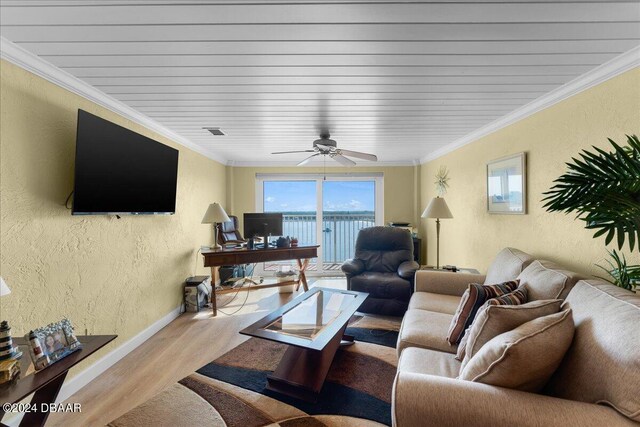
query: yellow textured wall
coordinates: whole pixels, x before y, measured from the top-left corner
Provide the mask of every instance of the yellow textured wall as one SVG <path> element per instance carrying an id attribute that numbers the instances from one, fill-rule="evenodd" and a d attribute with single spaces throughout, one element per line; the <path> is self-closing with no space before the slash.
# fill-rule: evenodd
<path id="1" fill-rule="evenodd" d="M 417 195 L 414 175 L 416 167 L 412 166 L 395 166 L 391 167 L 362 167 L 350 168 L 338 167 L 326 168 L 326 173 L 336 174 L 363 173 L 384 173 L 384 224 L 393 221 L 403 221 L 416 223 Z M 285 168 L 265 167 L 235 167 L 230 170 L 229 185 L 229 196 L 228 201 L 229 211 L 242 219 L 242 214 L 246 212 L 255 212 L 255 182 L 256 174 L 288 174 L 323 174 L 323 167 L 289 167 Z"/>
<path id="2" fill-rule="evenodd" d="M 421 183 L 420 205 L 422 210 L 435 195 L 434 177 L 441 164 L 450 170 L 450 189 L 445 198 L 455 218 L 442 221 L 441 236 L 441 264 L 474 267 L 484 272 L 497 252 L 506 245 L 519 248 L 539 258 L 551 259 L 579 272 L 601 275 L 592 264 L 603 262 L 607 255 L 602 238 L 592 239 L 592 231 L 584 229 L 584 222 L 575 220 L 574 216 L 561 213 L 547 213 L 542 206 L 542 193 L 552 187 L 552 181 L 565 172 L 565 164 L 581 150 L 592 146 L 607 147 L 609 137 L 621 144 L 626 141 L 625 133 L 640 135 L 640 69 L 636 68 L 587 90 L 420 167 Z M 528 171 L 528 215 L 504 215 L 488 214 L 486 210 L 486 163 L 491 160 L 523 151 L 527 153 Z M 428 236 L 428 259 L 430 264 L 435 264 L 435 220 L 421 219 L 421 234 Z M 627 253 L 632 262 L 640 263 L 640 256 Z"/>
<path id="3" fill-rule="evenodd" d="M 211 226 L 199 224 L 209 203 L 226 199 L 226 167 L 179 145 L 89 101 L 7 62 L 1 64 L 1 105 L 0 133 L 1 211 L 1 274 L 11 288 L 12 294 L 0 299 L 0 318 L 9 319 L 16 335 L 67 316 L 81 335 L 86 328 L 91 334 L 118 334 L 119 338 L 110 347 L 118 346 L 176 308 L 181 302 L 181 283 L 193 273 L 197 248 L 213 241 Z M 63 205 L 73 186 L 76 124 L 78 107 L 180 150 L 176 214 L 169 216 L 124 216 L 120 219 L 110 216 L 73 216 Z M 107 354 L 108 350 L 100 351 L 97 357 Z"/>

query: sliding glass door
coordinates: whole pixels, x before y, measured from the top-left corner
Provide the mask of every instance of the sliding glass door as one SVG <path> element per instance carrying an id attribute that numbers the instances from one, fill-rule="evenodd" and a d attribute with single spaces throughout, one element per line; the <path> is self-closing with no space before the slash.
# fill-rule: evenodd
<path id="1" fill-rule="evenodd" d="M 321 176 L 315 175 L 258 175 L 256 181 L 256 211 L 283 213 L 283 231 L 285 236 L 297 237 L 300 245 L 320 245 L 319 256 L 307 271 L 328 275 L 340 271 L 340 265 L 347 259 L 353 257 L 355 250 L 355 242 L 359 229 L 382 224 L 383 218 L 382 206 L 383 180 L 382 174 L 371 175 L 354 174 Z M 278 269 L 278 263 L 272 263 L 262 266 L 266 271 Z"/>
<path id="2" fill-rule="evenodd" d="M 262 212 L 277 212 L 283 214 L 283 236 L 298 237 L 299 246 L 318 245 L 317 230 L 317 184 L 316 180 L 264 180 L 262 184 L 263 193 L 261 202 Z M 274 262 L 263 266 L 266 271 L 277 270 L 281 263 Z M 312 260 L 308 270 L 317 270 L 316 261 Z M 291 264 L 288 260 L 285 264 Z"/>
<path id="3" fill-rule="evenodd" d="M 326 270 L 338 269 L 345 260 L 353 257 L 355 252 L 355 241 L 359 230 L 366 227 L 370 227 L 376 225 L 375 196 L 376 180 L 368 180 L 348 181 L 336 179 L 322 182 L 322 229 L 323 237 L 322 241 L 323 265 Z"/>

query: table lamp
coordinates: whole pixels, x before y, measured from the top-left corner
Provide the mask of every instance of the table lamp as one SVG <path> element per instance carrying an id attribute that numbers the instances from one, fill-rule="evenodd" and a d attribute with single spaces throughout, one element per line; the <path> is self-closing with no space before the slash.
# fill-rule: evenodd
<path id="1" fill-rule="evenodd" d="M 10 289 L 2 277 L 0 277 L 0 297 L 5 296 L 11 293 L 11 291 Z"/>
<path id="2" fill-rule="evenodd" d="M 424 211 L 421 216 L 423 218 L 436 218 L 437 249 L 437 258 L 436 269 L 439 269 L 439 246 L 440 224 L 440 219 L 446 219 L 453 218 L 452 214 L 447 205 L 444 199 L 440 197 L 436 197 L 431 200 L 429 204 Z"/>
<path id="3" fill-rule="evenodd" d="M 230 219 L 227 214 L 218 202 L 214 203 L 210 204 L 202 220 L 202 224 L 213 224 L 214 230 L 214 235 L 215 243 L 210 248 L 216 250 L 221 250 L 222 246 L 218 242 L 218 233 L 217 224 L 230 221 Z"/>

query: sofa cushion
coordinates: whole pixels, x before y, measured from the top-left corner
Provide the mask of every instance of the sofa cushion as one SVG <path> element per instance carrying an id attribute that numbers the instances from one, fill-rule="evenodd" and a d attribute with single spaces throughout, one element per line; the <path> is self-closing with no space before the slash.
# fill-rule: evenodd
<path id="1" fill-rule="evenodd" d="M 608 405 L 637 422 L 640 420 L 640 296 L 624 289 L 596 280 L 579 281 L 568 295 L 566 304 L 571 307 L 576 330 L 573 343 L 559 368 L 544 392 L 561 398 Z"/>
<path id="2" fill-rule="evenodd" d="M 446 295 L 428 292 L 415 292 L 411 297 L 409 304 L 409 309 L 418 309 L 444 313 L 453 315 L 456 311 L 461 299 L 461 296 Z"/>
<path id="3" fill-rule="evenodd" d="M 453 316 L 448 314 L 416 309 L 411 309 L 406 312 L 402 322 L 398 338 L 397 351 L 400 356 L 402 350 L 408 347 L 418 347 L 442 351 L 455 354 L 457 346 L 451 346 L 445 339 L 451 320 Z"/>
<path id="4" fill-rule="evenodd" d="M 489 299 L 509 293 L 515 290 L 518 286 L 518 280 L 491 285 L 470 284 L 468 289 L 464 293 L 454 316 L 447 334 L 447 341 L 452 344 L 458 344 L 467 328 L 471 325 L 479 308 Z"/>
<path id="5" fill-rule="evenodd" d="M 498 253 L 489 267 L 487 273 L 484 284 L 500 283 L 513 280 L 534 260 L 530 255 L 517 249 L 506 247 Z"/>
<path id="6" fill-rule="evenodd" d="M 462 364 L 462 369 L 477 352 L 490 340 L 499 335 L 512 330 L 521 325 L 534 319 L 556 313 L 560 311 L 562 300 L 539 300 L 520 305 L 489 305 L 479 312 L 469 330 L 465 335 L 466 340 Z M 461 353 L 459 347 L 458 355 Z"/>
<path id="7" fill-rule="evenodd" d="M 571 289 L 582 277 L 575 273 L 564 269 L 556 264 L 549 261 L 536 260 L 527 267 L 518 277 L 520 281 L 527 289 L 529 300 L 565 299 Z"/>
<path id="8" fill-rule="evenodd" d="M 520 285 L 517 289 L 510 293 L 487 300 L 483 306 L 479 309 L 475 319 L 465 332 L 460 342 L 457 350 L 456 359 L 461 361 L 465 358 L 467 342 L 468 335 L 473 326 L 477 321 L 477 319 L 484 310 L 489 306 L 519 305 L 527 303 L 527 292 L 525 287 Z M 509 330 L 514 328 L 510 328 Z"/>
<path id="9" fill-rule="evenodd" d="M 574 327 L 570 308 L 561 312 L 538 318 L 523 324 L 511 331 L 498 335 L 485 344 L 469 361 L 460 372 L 460 379 L 525 391 L 537 392 L 542 389 L 559 365 L 571 343 L 574 333 Z"/>
<path id="10" fill-rule="evenodd" d="M 398 372 L 415 373 L 440 376 L 451 378 L 456 378 L 460 370 L 460 362 L 455 359 L 453 354 L 433 350 L 414 347 L 410 347 L 405 349 L 402 353 L 398 362 Z"/>

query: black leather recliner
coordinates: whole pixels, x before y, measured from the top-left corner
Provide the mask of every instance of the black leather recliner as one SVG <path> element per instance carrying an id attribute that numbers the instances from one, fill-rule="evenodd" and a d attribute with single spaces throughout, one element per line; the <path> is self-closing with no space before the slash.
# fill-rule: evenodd
<path id="1" fill-rule="evenodd" d="M 378 226 L 362 229 L 357 236 L 355 254 L 354 258 L 346 261 L 342 266 L 342 271 L 346 274 L 348 290 L 370 293 L 368 297 L 358 310 L 365 313 L 395 316 L 402 316 L 408 308 L 408 302 L 413 291 L 415 271 L 420 268 L 413 256 L 413 240 L 411 234 L 408 230 L 399 228 Z"/>

